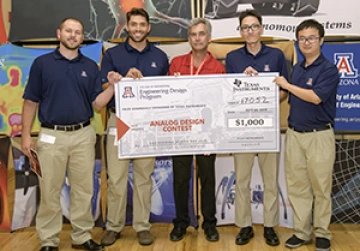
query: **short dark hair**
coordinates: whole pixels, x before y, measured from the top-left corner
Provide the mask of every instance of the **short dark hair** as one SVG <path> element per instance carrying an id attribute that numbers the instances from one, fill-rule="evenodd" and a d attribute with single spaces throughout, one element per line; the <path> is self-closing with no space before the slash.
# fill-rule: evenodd
<path id="1" fill-rule="evenodd" d="M 243 19 L 249 16 L 252 16 L 258 19 L 259 22 L 262 26 L 262 17 L 259 12 L 256 11 L 252 9 L 247 9 L 247 10 L 240 12 L 239 19 L 239 24 L 241 25 Z"/>
<path id="2" fill-rule="evenodd" d="M 80 24 L 82 27 L 82 31 L 84 34 L 84 25 L 81 20 L 80 20 L 77 18 L 72 17 L 68 17 L 64 19 L 63 19 L 60 24 L 59 28 L 60 30 L 62 29 L 65 22 L 69 20 L 70 20 L 80 23 Z"/>
<path id="3" fill-rule="evenodd" d="M 325 31 L 323 25 L 314 19 L 308 19 L 303 21 L 297 26 L 296 31 L 296 37 L 298 40 L 298 33 L 304 29 L 313 28 L 317 29 L 320 37 L 323 38 L 325 34 Z"/>
<path id="4" fill-rule="evenodd" d="M 129 12 L 126 13 L 127 24 L 130 20 L 131 16 L 141 16 L 145 18 L 148 24 L 149 22 L 150 24 L 150 19 L 149 14 L 144 10 L 146 9 L 140 8 L 134 8 L 136 7 L 132 8 Z"/>

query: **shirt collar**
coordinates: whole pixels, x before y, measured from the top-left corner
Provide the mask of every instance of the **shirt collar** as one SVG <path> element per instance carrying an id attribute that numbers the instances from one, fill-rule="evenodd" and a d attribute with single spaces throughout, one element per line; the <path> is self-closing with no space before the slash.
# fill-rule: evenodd
<path id="1" fill-rule="evenodd" d="M 151 43 L 147 40 L 146 40 L 147 42 L 146 47 L 140 52 L 135 48 L 130 45 L 129 42 L 129 37 L 127 37 L 125 41 L 125 49 L 129 52 L 134 52 L 143 53 L 147 51 L 150 51 L 151 47 Z"/>
<path id="2" fill-rule="evenodd" d="M 259 42 L 261 43 L 261 48 L 259 52 L 255 55 L 256 56 L 263 54 L 266 54 L 268 49 L 268 45 L 267 47 L 263 42 Z M 239 50 L 244 54 L 250 55 L 254 56 L 253 54 L 249 52 L 246 46 L 246 43 L 243 48 L 242 46 L 243 50 Z"/>
<path id="3" fill-rule="evenodd" d="M 66 60 L 74 62 L 80 62 L 84 63 L 84 60 L 83 55 L 79 49 L 78 51 L 78 56 L 75 58 L 71 60 L 70 60 L 66 58 L 60 53 L 59 48 L 58 46 L 54 51 L 53 54 L 55 60 Z"/>
<path id="4" fill-rule="evenodd" d="M 192 51 L 190 51 L 187 55 L 186 53 L 186 58 L 184 66 L 185 65 L 190 66 L 191 60 Z M 213 58 L 213 55 L 208 51 L 207 53 L 209 57 L 209 60 L 208 58 L 207 62 Z"/>
<path id="5" fill-rule="evenodd" d="M 317 66 L 321 64 L 325 59 L 324 55 L 321 52 L 319 56 L 311 65 L 310 65 L 306 67 L 305 68 L 306 59 L 303 60 L 300 64 L 301 67 L 305 69 L 306 68 L 312 66 Z"/>

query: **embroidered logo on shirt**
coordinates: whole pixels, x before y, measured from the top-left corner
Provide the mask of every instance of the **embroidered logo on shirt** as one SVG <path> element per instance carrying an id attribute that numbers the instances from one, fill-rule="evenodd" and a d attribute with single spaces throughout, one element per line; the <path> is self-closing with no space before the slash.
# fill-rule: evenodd
<path id="1" fill-rule="evenodd" d="M 306 85 L 311 86 L 312 86 L 313 79 L 311 78 L 310 77 L 306 83 Z"/>
<path id="2" fill-rule="evenodd" d="M 268 71 L 270 71 L 270 69 L 269 65 L 264 65 L 264 71 L 270 72 Z"/>
<path id="3" fill-rule="evenodd" d="M 135 97 L 134 92 L 133 94 L 132 87 L 130 86 L 125 86 L 124 88 L 124 92 L 122 96 L 124 98 L 131 98 Z"/>
<path id="4" fill-rule="evenodd" d="M 150 67 L 157 68 L 157 66 L 155 62 L 152 62 L 151 65 L 152 66 Z"/>
<path id="5" fill-rule="evenodd" d="M 82 77 L 87 77 L 87 75 L 85 71 L 82 71 L 81 74 Z"/>

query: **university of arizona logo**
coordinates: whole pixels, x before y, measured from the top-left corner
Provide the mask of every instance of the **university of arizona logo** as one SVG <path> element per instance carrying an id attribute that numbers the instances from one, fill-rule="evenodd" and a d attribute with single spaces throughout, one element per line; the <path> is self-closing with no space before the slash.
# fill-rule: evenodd
<path id="1" fill-rule="evenodd" d="M 311 78 L 310 77 L 306 83 L 306 85 L 311 86 L 312 86 L 313 82 L 313 79 Z"/>
<path id="2" fill-rule="evenodd" d="M 269 72 L 270 70 L 270 69 L 269 65 L 264 65 L 264 71 Z"/>
<path id="3" fill-rule="evenodd" d="M 131 98 L 135 97 L 134 92 L 133 94 L 132 87 L 130 86 L 125 86 L 124 88 L 124 92 L 122 96 L 124 98 Z"/>
<path id="4" fill-rule="evenodd" d="M 340 77 L 341 78 L 357 78 L 358 76 L 358 69 L 355 68 L 353 61 L 354 56 L 353 53 L 335 53 L 334 56 L 334 61 L 336 66 L 337 66 Z"/>
<path id="5" fill-rule="evenodd" d="M 152 62 L 151 65 L 152 68 L 157 68 L 156 62 Z"/>
<path id="6" fill-rule="evenodd" d="M 85 71 L 82 71 L 81 74 L 82 77 L 87 77 L 87 75 Z"/>

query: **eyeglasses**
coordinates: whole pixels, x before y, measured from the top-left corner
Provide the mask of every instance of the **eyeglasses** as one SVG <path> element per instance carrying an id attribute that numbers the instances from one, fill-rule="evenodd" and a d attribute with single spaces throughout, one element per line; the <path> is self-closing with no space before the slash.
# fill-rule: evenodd
<path id="1" fill-rule="evenodd" d="M 259 24 L 251 24 L 253 25 L 248 26 L 250 25 L 244 25 L 239 28 L 243 31 L 244 31 L 248 32 L 251 28 L 252 31 L 256 31 L 260 29 L 259 28 L 262 26 Z"/>
<path id="2" fill-rule="evenodd" d="M 311 36 L 307 38 L 305 37 L 299 37 L 298 42 L 301 43 L 306 43 L 308 41 L 309 43 L 313 43 L 319 40 L 320 38 L 321 37 Z"/>

